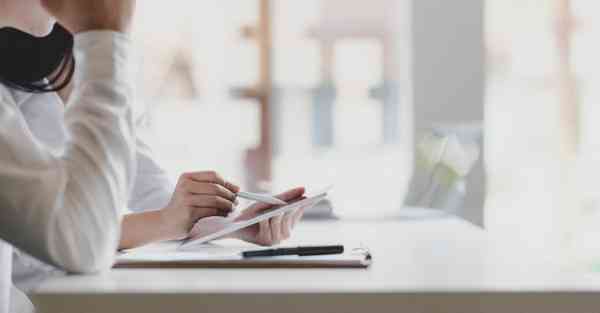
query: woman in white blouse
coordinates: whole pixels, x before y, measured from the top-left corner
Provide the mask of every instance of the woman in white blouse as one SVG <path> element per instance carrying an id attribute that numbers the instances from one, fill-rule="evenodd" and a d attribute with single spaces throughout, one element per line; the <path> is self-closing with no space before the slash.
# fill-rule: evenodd
<path id="1" fill-rule="evenodd" d="M 136 115 L 132 109 L 132 93 L 130 40 L 127 35 L 136 0 L 0 0 L 0 312 L 29 312 L 34 309 L 24 294 L 12 285 L 11 276 L 16 284 L 50 268 L 79 273 L 93 273 L 110 267 L 116 249 L 133 247 L 155 241 L 185 237 L 193 226 L 198 229 L 219 227 L 232 221 L 226 217 L 235 207 L 235 195 L 239 188 L 213 172 L 191 172 L 182 175 L 174 188 L 168 181 L 164 173 L 151 157 L 148 147 L 136 135 Z M 291 229 L 301 215 L 278 217 L 239 232 L 233 237 L 264 245 L 274 244 L 289 237 Z M 236 219 L 249 218 L 268 207 L 256 204 L 242 212 Z M 282 199 L 289 201 L 302 197 L 303 189 L 297 188 L 280 195 Z M 122 217 L 121 212 L 129 207 L 139 211 Z"/>

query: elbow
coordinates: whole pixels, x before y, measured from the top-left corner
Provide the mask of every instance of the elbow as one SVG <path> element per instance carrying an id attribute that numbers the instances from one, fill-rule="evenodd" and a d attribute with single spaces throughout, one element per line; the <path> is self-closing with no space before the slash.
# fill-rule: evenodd
<path id="1" fill-rule="evenodd" d="M 118 174 L 110 175 L 101 173 L 113 171 L 110 165 L 111 170 L 105 170 L 106 166 L 101 163 L 94 168 L 89 168 L 84 166 L 66 169 L 60 177 L 64 178 L 57 191 L 53 209 L 49 211 L 45 232 L 47 250 L 51 261 L 55 265 L 68 272 L 84 274 L 95 273 L 109 269 L 113 265 L 119 241 L 121 224 L 120 207 L 124 207 L 127 202 L 127 176 Z M 77 177 L 70 175 L 70 173 L 80 173 Z M 97 175 L 100 178 L 89 178 Z"/>
<path id="2" fill-rule="evenodd" d="M 104 266 L 91 260 L 84 258 L 65 258 L 60 260 L 58 266 L 63 270 L 68 273 L 77 274 L 95 274 L 100 272 L 104 270 Z"/>
<path id="3" fill-rule="evenodd" d="M 112 265 L 114 257 L 114 249 L 112 253 L 106 253 L 109 251 L 97 249 L 99 251 L 92 251 L 88 256 L 80 253 L 73 253 L 57 260 L 61 263 L 58 264 L 65 272 L 76 274 L 95 274 L 109 269 Z"/>
<path id="4" fill-rule="evenodd" d="M 55 236 L 50 236 L 50 250 L 54 253 L 51 257 L 56 265 L 66 272 L 80 274 L 92 274 L 107 270 L 112 266 L 118 245 L 120 223 L 117 219 L 116 221 L 103 223 L 94 227 L 73 226 L 69 227 L 61 226 L 54 232 Z"/>

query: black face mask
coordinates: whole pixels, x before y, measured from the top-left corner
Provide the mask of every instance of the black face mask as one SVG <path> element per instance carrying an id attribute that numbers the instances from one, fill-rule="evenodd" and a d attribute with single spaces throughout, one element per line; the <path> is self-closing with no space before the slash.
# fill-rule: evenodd
<path id="1" fill-rule="evenodd" d="M 38 93 L 56 91 L 65 87 L 71 79 L 74 71 L 74 61 L 72 53 L 73 47 L 73 36 L 57 23 L 49 35 L 39 38 L 13 28 L 0 28 L 0 82 L 10 87 L 24 91 Z"/>

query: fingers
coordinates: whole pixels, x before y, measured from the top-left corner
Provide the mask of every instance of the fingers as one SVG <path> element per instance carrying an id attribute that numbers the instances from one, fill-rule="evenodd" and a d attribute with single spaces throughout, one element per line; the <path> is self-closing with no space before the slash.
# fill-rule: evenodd
<path id="1" fill-rule="evenodd" d="M 236 195 L 231 189 L 236 190 L 237 186 L 225 182 L 217 173 L 211 171 L 209 172 L 203 172 L 187 173 L 182 175 L 178 183 L 178 187 L 183 193 L 184 203 L 194 208 L 202 208 L 200 209 L 195 209 L 193 213 L 194 217 L 200 218 L 213 215 L 225 216 L 231 212 L 236 205 Z M 229 186 L 228 189 L 225 185 Z"/>
<path id="2" fill-rule="evenodd" d="M 298 187 L 293 189 L 292 189 L 278 195 L 275 197 L 277 198 L 287 202 L 294 200 L 300 197 L 304 194 L 306 188 L 302 187 Z"/>
<path id="3" fill-rule="evenodd" d="M 302 208 L 291 213 L 274 217 L 268 220 L 261 221 L 259 224 L 257 233 L 251 235 L 249 241 L 262 245 L 273 245 L 289 238 L 291 234 L 292 229 L 302 216 L 303 212 Z M 241 215 L 236 218 L 236 221 L 245 220 L 254 216 L 259 212 L 274 207 L 271 205 L 260 203 L 261 204 L 256 204 L 243 211 Z M 300 200 L 304 198 L 303 196 L 305 189 L 301 187 L 299 188 L 295 188 L 278 195 L 277 198 L 289 202 L 295 200 Z"/>
<path id="4" fill-rule="evenodd" d="M 236 193 L 240 191 L 240 187 L 234 184 L 227 181 L 224 181 L 224 184 L 225 188 L 226 188 L 234 193 Z"/>
<path id="5" fill-rule="evenodd" d="M 282 235 L 282 240 L 286 240 L 287 239 L 291 236 L 291 232 L 292 230 L 302 217 L 304 212 L 304 208 L 299 208 L 301 209 L 296 210 L 293 212 L 286 214 L 286 215 L 283 220 L 282 225 L 281 231 Z"/>
<path id="6" fill-rule="evenodd" d="M 283 239 L 282 227 L 283 219 L 283 215 L 279 215 L 274 217 L 269 220 L 271 235 L 272 244 L 276 244 L 280 243 Z"/>
<path id="7" fill-rule="evenodd" d="M 302 208 L 292 213 L 291 224 L 291 228 L 293 229 L 298 222 L 299 222 L 302 217 L 304 213 L 304 208 Z"/>
<path id="8" fill-rule="evenodd" d="M 239 192 L 240 188 L 236 185 L 223 179 L 219 174 L 213 171 L 206 171 L 202 172 L 192 172 L 184 174 L 183 176 L 190 179 L 198 182 L 211 183 L 217 184 L 222 186 L 231 192 L 235 194 L 235 193 Z"/>
<path id="9" fill-rule="evenodd" d="M 227 227 L 230 222 L 226 219 L 222 217 L 218 216 L 207 217 L 202 219 L 195 223 L 193 227 L 190 231 L 188 235 L 191 238 L 205 236 L 209 234 L 214 233 L 223 229 Z"/>
<path id="10" fill-rule="evenodd" d="M 214 208 L 226 211 L 231 211 L 233 208 L 233 203 L 227 199 L 224 198 L 217 195 L 193 195 L 189 197 L 190 203 L 187 203 L 192 206 L 201 207 Z"/>
<path id="11" fill-rule="evenodd" d="M 257 243 L 261 244 L 262 245 L 270 245 L 272 242 L 272 234 L 270 228 L 270 224 L 269 220 L 264 220 L 260 222 L 259 223 L 259 232 L 257 236 Z"/>
<path id="12" fill-rule="evenodd" d="M 280 215 L 267 220 L 261 221 L 259 224 L 259 231 L 256 237 L 256 242 L 262 245 L 276 245 L 289 238 L 291 234 L 291 230 L 293 226 L 294 221 L 297 215 L 291 214 L 287 214 L 285 215 Z"/>
<path id="13" fill-rule="evenodd" d="M 217 195 L 230 201 L 233 202 L 235 201 L 236 195 L 228 189 L 219 184 L 207 182 L 200 182 L 188 179 L 182 182 L 182 188 L 192 194 L 201 195 Z"/>
<path id="14" fill-rule="evenodd" d="M 224 211 L 219 209 L 213 208 L 198 207 L 194 207 L 192 210 L 192 219 L 195 221 L 201 220 L 205 218 L 212 217 L 226 217 L 228 214 Z"/>
<path id="15" fill-rule="evenodd" d="M 288 239 L 291 235 L 291 230 L 293 227 L 293 218 L 294 220 L 293 213 L 291 214 L 285 214 L 284 218 L 283 218 L 281 230 L 282 236 L 282 240 L 284 240 Z"/>
<path id="16" fill-rule="evenodd" d="M 303 195 L 305 191 L 305 187 L 298 187 L 285 192 L 275 196 L 277 198 L 287 202 L 290 202 L 294 200 L 300 199 Z M 248 209 L 246 213 L 250 215 L 269 209 L 273 207 L 273 205 L 263 203 L 259 203 L 254 205 Z"/>

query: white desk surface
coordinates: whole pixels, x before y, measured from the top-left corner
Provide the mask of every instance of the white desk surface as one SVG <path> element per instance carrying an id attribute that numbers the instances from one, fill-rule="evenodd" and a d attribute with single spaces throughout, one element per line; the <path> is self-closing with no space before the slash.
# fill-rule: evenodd
<path id="1" fill-rule="evenodd" d="M 32 295 L 41 312 L 234 312 L 242 310 L 246 312 L 362 312 L 370 310 L 381 312 L 565 312 L 600 312 L 600 275 L 561 267 L 542 255 L 529 252 L 517 243 L 510 246 L 487 239 L 483 231 L 455 218 L 440 218 L 419 221 L 360 222 L 356 221 L 312 222 L 301 223 L 294 232 L 294 239 L 284 245 L 342 243 L 348 247 L 362 245 L 369 247 L 373 255 L 373 265 L 367 269 L 122 269 L 94 276 L 71 276 L 52 278 L 41 284 Z"/>

